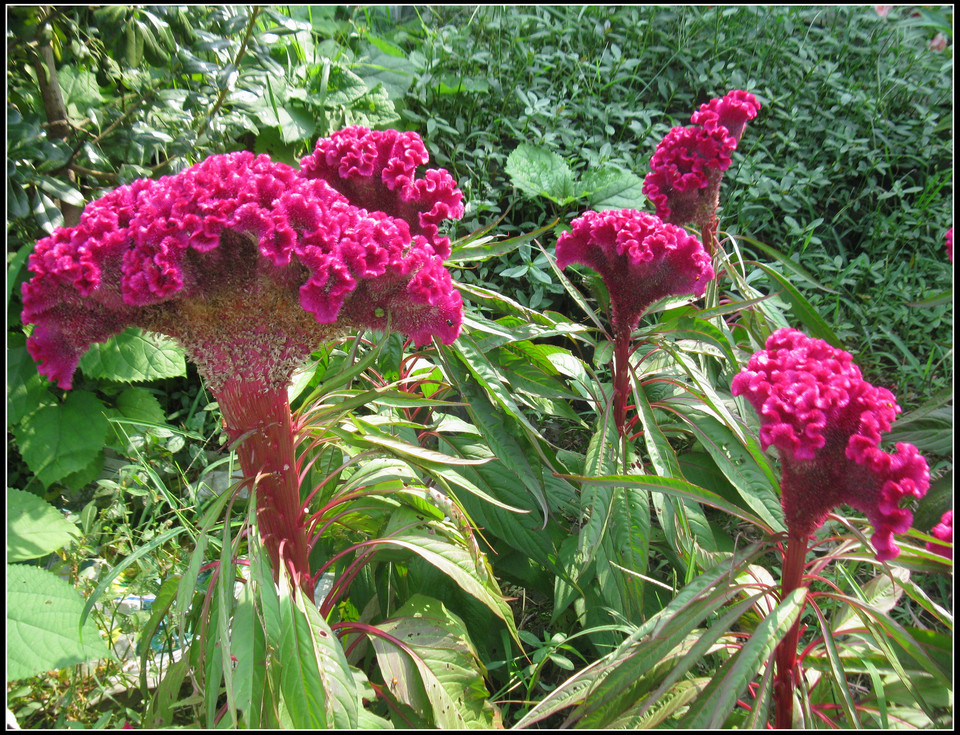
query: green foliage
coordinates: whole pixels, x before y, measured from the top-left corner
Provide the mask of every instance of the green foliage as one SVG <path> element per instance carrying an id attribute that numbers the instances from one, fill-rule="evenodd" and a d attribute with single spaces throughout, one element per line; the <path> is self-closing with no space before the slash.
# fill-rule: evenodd
<path id="1" fill-rule="evenodd" d="M 47 670 L 60 668 L 106 656 L 108 652 L 92 619 L 81 625 L 82 599 L 70 585 L 51 572 L 26 564 L 10 564 L 44 557 L 70 543 L 78 536 L 78 529 L 49 504 L 34 495 L 15 489 L 7 489 L 7 537 L 6 596 L 8 607 L 6 627 L 8 679 L 22 679 Z"/>
<path id="2" fill-rule="evenodd" d="M 951 60 L 927 49 L 934 31 L 952 36 L 951 16 L 940 8 L 894 9 L 885 21 L 869 7 L 374 7 L 113 7 L 11 8 L 8 36 L 8 468 L 8 701 L 24 726 L 106 725 L 278 728 L 572 726 L 585 727 L 765 727 L 773 704 L 773 651 L 795 619 L 804 625 L 797 724 L 849 727 L 948 726 L 952 720 L 952 563 L 926 550 L 927 532 L 952 503 L 952 325 L 942 233 L 952 223 Z M 466 304 L 465 326 L 456 344 L 415 350 L 396 335 L 369 335 L 320 349 L 292 385 L 317 595 L 305 601 L 280 569 L 278 584 L 259 541 L 251 487 L 238 482 L 218 411 L 176 345 L 134 329 L 86 352 L 70 393 L 41 378 L 26 350 L 19 295 L 32 245 L 86 203 L 122 182 L 174 172 L 213 153 L 246 148 L 294 164 L 319 137 L 350 124 L 415 128 L 464 190 L 467 212 L 450 258 Z M 732 377 L 775 328 L 790 325 L 852 351 L 872 381 L 890 385 L 906 409 L 888 439 L 915 443 L 930 459 L 934 482 L 894 563 L 873 562 L 863 518 L 835 515 L 819 534 L 809 587 L 780 600 L 776 580 L 782 524 L 776 459 L 760 449 L 755 414 L 729 392 Z M 764 108 L 748 129 L 723 186 L 717 280 L 702 301 L 670 298 L 653 306 L 634 335 L 628 437 L 619 438 L 613 420 L 609 302 L 602 283 L 585 269 L 558 270 L 551 248 L 568 219 L 586 209 L 646 207 L 640 187 L 656 142 L 703 102 L 734 87 L 756 92 Z M 66 127 L 51 118 L 36 75 L 45 66 L 63 96 Z M 153 608 L 124 617 L 115 600 L 153 594 Z M 139 662 L 139 675 L 123 674 L 119 660 Z"/>

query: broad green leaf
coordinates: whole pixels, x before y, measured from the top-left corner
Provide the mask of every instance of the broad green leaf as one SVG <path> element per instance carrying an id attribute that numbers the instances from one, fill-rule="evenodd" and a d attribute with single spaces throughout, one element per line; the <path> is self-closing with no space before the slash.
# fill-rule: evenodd
<path id="1" fill-rule="evenodd" d="M 559 575 L 563 572 L 556 564 L 556 539 L 565 537 L 566 533 L 551 516 L 545 528 L 535 499 L 517 479 L 517 475 L 497 459 L 481 466 L 458 468 L 454 470 L 500 503 L 521 509 L 522 513 L 501 509 L 471 494 L 458 493 L 458 499 L 479 527 L 484 528 L 483 536 L 497 538 L 503 545 L 521 552 L 526 557 Z M 485 446 L 468 444 L 463 438 L 452 438 L 451 443 L 461 452 L 469 454 L 486 450 Z"/>
<path id="2" fill-rule="evenodd" d="M 888 573 L 882 572 L 877 574 L 862 585 L 860 589 L 862 593 L 857 604 L 866 604 L 879 611 L 888 612 L 893 609 L 904 592 L 904 588 L 901 583 L 909 582 L 910 576 L 910 571 L 901 567 L 891 566 Z M 840 635 L 852 626 L 856 629 L 862 628 L 859 616 L 854 608 L 849 603 L 836 608 L 830 623 L 830 629 L 833 635 Z"/>
<path id="3" fill-rule="evenodd" d="M 368 35 L 367 40 L 377 48 L 375 50 L 367 49 L 363 60 L 354 65 L 354 69 L 371 89 L 380 83 L 391 100 L 401 100 L 416 78 L 416 67 L 406 58 L 403 50 L 387 41 Z"/>
<path id="4" fill-rule="evenodd" d="M 124 418 L 137 422 L 141 421 L 148 425 L 163 425 L 166 421 L 166 416 L 156 397 L 150 392 L 142 388 L 129 388 L 116 397 L 116 405 L 120 415 Z M 112 446 L 123 448 L 127 447 L 127 437 L 132 433 L 140 433 L 140 428 L 135 425 L 111 423 L 112 435 L 109 442 Z"/>
<path id="5" fill-rule="evenodd" d="M 64 180 L 44 175 L 39 175 L 36 179 L 38 185 L 44 190 L 53 196 L 65 203 L 80 207 L 82 207 L 85 203 L 83 196 L 77 189 Z"/>
<path id="6" fill-rule="evenodd" d="M 302 594 L 296 594 L 294 601 L 297 609 L 308 623 L 308 630 L 320 677 L 329 702 L 328 721 L 336 728 L 342 730 L 357 729 L 361 705 L 354 673 L 347 661 L 343 648 L 327 622 L 319 613 L 312 601 L 307 601 Z M 282 665 L 286 666 L 286 661 L 281 658 Z"/>
<path id="7" fill-rule="evenodd" d="M 103 448 L 109 424 L 104 414 L 104 406 L 93 393 L 75 389 L 68 393 L 63 403 L 50 406 L 44 406 L 25 418 L 14 430 L 23 459 L 45 487 L 74 473 L 85 469 Z"/>
<path id="8" fill-rule="evenodd" d="M 455 383 L 463 396 L 471 419 L 486 441 L 490 449 L 519 479 L 520 483 L 539 503 L 544 526 L 550 513 L 542 476 L 534 470 L 520 440 L 509 430 L 505 430 L 505 416 L 491 401 L 496 401 L 509 417 L 518 419 L 519 428 L 525 428 L 534 434 L 537 433 L 522 414 L 497 376 L 493 367 L 471 341 L 466 352 L 457 349 L 457 355 L 486 390 L 486 394 L 480 392 L 474 383 L 465 381 L 463 371 L 452 360 L 444 359 L 448 378 Z"/>
<path id="9" fill-rule="evenodd" d="M 401 536 L 379 539 L 375 542 L 377 546 L 398 546 L 416 554 L 451 578 L 465 592 L 478 600 L 504 621 L 508 628 L 515 634 L 512 612 L 496 586 L 496 582 L 484 569 L 478 568 L 476 561 L 469 551 L 444 539 L 438 534 L 429 535 L 424 533 L 410 531 Z"/>
<path id="10" fill-rule="evenodd" d="M 679 727 L 698 729 L 722 727 L 749 683 L 757 676 L 763 666 L 769 662 L 774 649 L 800 615 L 806 600 L 807 588 L 801 587 L 790 592 L 771 614 L 764 618 L 740 650 L 721 666 L 678 724 Z"/>
<path id="11" fill-rule="evenodd" d="M 280 594 L 280 614 L 282 625 L 281 637 L 276 643 L 278 652 L 277 659 L 281 662 L 280 691 L 281 702 L 293 727 L 317 729 L 331 727 L 333 710 L 330 696 L 320 671 L 311 623 L 296 604 L 285 574 L 281 571 Z"/>
<path id="12" fill-rule="evenodd" d="M 23 185 L 20 181 L 8 177 L 7 189 L 8 191 L 8 215 L 12 220 L 26 217 L 30 212 L 30 207 L 28 198 Z"/>
<path id="13" fill-rule="evenodd" d="M 375 635 L 371 637 L 386 684 L 393 694 L 426 715 L 421 696 L 425 697 L 430 707 L 435 726 L 442 728 L 491 728 L 499 725 L 499 717 L 489 698 L 483 678 L 484 671 L 462 620 L 438 601 L 418 593 L 412 596 L 394 616 L 376 627 L 391 638 Z M 422 688 L 415 686 L 417 677 Z M 402 643 L 398 647 L 391 639 Z"/>
<path id="14" fill-rule="evenodd" d="M 34 193 L 32 211 L 36 219 L 37 223 L 46 234 L 50 235 L 58 228 L 63 226 L 64 220 L 61 212 L 52 199 L 38 189 Z"/>
<path id="15" fill-rule="evenodd" d="M 771 480 L 772 473 L 764 455 L 751 437 L 746 437 L 747 446 L 738 442 L 729 428 L 715 419 L 698 411 L 683 411 L 689 427 L 712 462 L 736 492 L 735 496 L 727 497 L 722 483 L 707 489 L 723 495 L 739 506 L 754 511 L 762 521 L 761 528 L 770 533 L 783 531 L 782 510 L 777 487 Z M 705 466 L 705 462 L 700 462 L 700 466 Z"/>
<path id="16" fill-rule="evenodd" d="M 634 174 L 612 167 L 599 169 L 591 169 L 585 172 L 577 189 L 580 197 L 587 200 L 591 209 L 599 211 L 618 209 L 635 209 L 642 210 L 647 204 L 647 198 L 642 189 L 644 180 Z"/>
<path id="17" fill-rule="evenodd" d="M 88 621 L 80 628 L 78 624 L 83 606 L 83 599 L 68 583 L 48 571 L 25 565 L 6 565 L 6 594 L 7 615 L 6 639 L 7 655 L 7 680 L 23 679 L 49 670 L 66 668 L 75 664 L 111 655 L 92 621 Z"/>
<path id="18" fill-rule="evenodd" d="M 24 334 L 8 334 L 7 345 L 7 416 L 8 426 L 16 425 L 28 414 L 38 409 L 44 402 L 52 403 L 54 399 L 47 389 L 47 382 L 38 372 L 36 365 L 26 349 Z"/>
<path id="19" fill-rule="evenodd" d="M 111 338 L 105 343 L 92 345 L 80 361 L 80 367 L 86 376 L 124 382 L 140 382 L 162 378 L 181 377 L 186 374 L 186 365 L 183 350 L 171 339 L 138 329 L 130 329 Z"/>
<path id="20" fill-rule="evenodd" d="M 70 117 L 79 120 L 88 116 L 87 111 L 91 108 L 100 108 L 103 103 L 103 98 L 94 72 L 74 65 L 64 65 L 57 69 L 57 77 L 63 93 L 63 99 Z"/>
<path id="21" fill-rule="evenodd" d="M 346 107 L 363 96 L 368 90 L 367 83 L 355 73 L 335 62 L 331 66 L 328 84 L 328 92 L 323 104 L 328 108 Z"/>
<path id="22" fill-rule="evenodd" d="M 544 196 L 559 204 L 565 204 L 576 198 L 573 174 L 565 161 L 554 152 L 528 143 L 522 143 L 508 156 L 505 169 L 513 184 L 523 192 L 534 197 Z"/>
<path id="23" fill-rule="evenodd" d="M 7 488 L 7 562 L 13 562 L 42 557 L 68 544 L 79 537 L 79 529 L 49 503 L 34 494 L 13 488 Z"/>

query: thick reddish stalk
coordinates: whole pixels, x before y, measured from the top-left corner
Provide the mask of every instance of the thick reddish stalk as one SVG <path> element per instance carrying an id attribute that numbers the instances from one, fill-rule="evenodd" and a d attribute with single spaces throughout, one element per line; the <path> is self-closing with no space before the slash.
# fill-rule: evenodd
<path id="1" fill-rule="evenodd" d="M 777 729 L 788 729 L 792 728 L 793 712 L 793 695 L 798 682 L 797 653 L 801 621 L 799 616 L 776 648 L 776 676 L 774 682 L 775 710 L 775 725 Z M 781 600 L 794 590 L 801 586 L 807 549 L 807 536 L 790 533 L 785 551 L 781 584 Z"/>
<path id="2" fill-rule="evenodd" d="M 630 360 L 631 346 L 630 333 L 628 329 L 617 328 L 615 333 L 614 354 L 614 394 L 613 399 L 615 424 L 620 436 L 624 436 L 627 429 L 626 424 L 627 409 L 630 390 Z"/>
<path id="3" fill-rule="evenodd" d="M 282 563 L 312 602 L 314 584 L 309 569 L 307 536 L 300 497 L 292 420 L 286 388 L 265 388 L 260 384 L 230 379 L 216 395 L 231 439 L 242 439 L 236 448 L 238 458 L 245 477 L 255 484 L 257 496 L 257 515 L 261 538 L 271 558 L 276 576 Z"/>

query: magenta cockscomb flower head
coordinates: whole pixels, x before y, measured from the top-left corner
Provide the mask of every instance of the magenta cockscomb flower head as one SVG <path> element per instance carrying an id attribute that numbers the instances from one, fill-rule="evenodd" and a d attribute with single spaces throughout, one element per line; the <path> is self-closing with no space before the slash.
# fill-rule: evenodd
<path id="1" fill-rule="evenodd" d="M 948 559 L 952 559 L 953 530 L 952 526 L 953 510 L 948 510 L 943 514 L 940 522 L 931 529 L 930 534 L 945 543 L 943 544 L 937 544 L 929 541 L 926 545 L 927 550 L 940 555 Z"/>
<path id="2" fill-rule="evenodd" d="M 755 96 L 748 92 L 741 90 L 732 90 L 723 97 L 713 99 L 703 105 L 691 117 L 692 124 L 701 126 L 707 129 L 724 128 L 734 141 L 733 148 L 737 145 L 744 132 L 747 122 L 755 118 L 761 107 Z"/>
<path id="3" fill-rule="evenodd" d="M 463 302 L 442 262 L 445 238 L 439 237 L 437 223 L 459 211 L 460 194 L 446 172 L 429 172 L 425 180 L 414 180 L 414 170 L 427 157 L 414 134 L 362 136 L 354 130 L 337 138 L 338 156 L 358 163 L 338 167 L 320 177 L 248 152 L 212 156 L 183 172 L 156 180 L 140 180 L 119 188 L 87 206 L 77 226 L 60 229 L 38 243 L 28 265 L 34 276 L 23 285 L 23 323 L 35 325 L 26 343 L 41 372 L 68 390 L 81 356 L 90 345 L 133 326 L 172 336 L 180 342 L 216 397 L 247 480 L 257 484 L 258 526 L 276 570 L 285 565 L 309 598 L 313 593 L 304 510 L 301 504 L 295 430 L 286 389 L 293 371 L 319 346 L 356 328 L 391 328 L 409 335 L 420 345 L 435 337 L 449 344 L 459 335 Z M 396 201 L 376 198 L 377 189 L 354 180 L 356 171 L 372 171 L 364 161 L 381 173 L 388 191 L 398 190 Z M 371 160 L 370 141 L 402 138 L 406 144 L 377 147 Z M 344 176 L 351 185 L 333 186 Z"/>
<path id="4" fill-rule="evenodd" d="M 723 172 L 731 165 L 730 153 L 734 147 L 725 129 L 717 127 L 711 130 L 700 127 L 676 127 L 671 130 L 658 146 L 651 160 L 651 171 L 644 179 L 643 192 L 655 206 L 657 215 L 665 222 L 678 225 L 694 222 L 702 227 L 712 219 L 718 205 L 720 184 Z"/>
<path id="5" fill-rule="evenodd" d="M 64 388 L 70 388 L 74 371 L 86 347 L 134 325 L 178 338 L 214 390 L 227 376 L 260 380 L 270 385 L 284 385 L 295 367 L 321 343 L 348 329 L 389 327 L 409 334 L 421 345 L 435 336 L 448 343 L 458 336 L 463 302 L 431 244 L 402 218 L 359 208 L 322 180 L 309 180 L 290 167 L 247 152 L 213 156 L 178 174 L 151 181 L 135 181 L 88 205 L 76 227 L 58 230 L 39 242 L 28 263 L 34 277 L 23 285 L 23 322 L 36 324 L 27 344 L 41 371 Z"/>
<path id="6" fill-rule="evenodd" d="M 308 179 L 322 179 L 339 191 L 353 204 L 371 211 L 380 211 L 409 223 L 412 234 L 423 236 L 442 260 L 450 255 L 450 239 L 439 234 L 439 225 L 445 220 L 457 220 L 463 217 L 462 194 L 447 171 L 440 169 L 426 169 L 423 178 L 416 178 L 418 168 L 428 163 L 429 157 L 420 137 L 415 132 L 377 131 L 354 125 L 319 140 L 313 153 L 301 159 L 301 174 Z"/>
<path id="7" fill-rule="evenodd" d="M 953 262 L 953 239 L 952 226 L 945 234 L 946 251 L 947 251 L 948 258 L 951 263 Z"/>
<path id="8" fill-rule="evenodd" d="M 628 335 L 637 327 L 641 315 L 654 301 L 672 295 L 702 295 L 708 281 L 715 277 L 710 261 L 700 241 L 681 228 L 662 222 L 657 216 L 635 210 L 627 209 L 601 212 L 588 211 L 572 222 L 572 231 L 561 234 L 557 243 L 557 262 L 561 269 L 572 263 L 586 265 L 601 275 L 609 291 L 615 332 Z"/>
<path id="9" fill-rule="evenodd" d="M 872 539 L 879 560 L 893 559 L 899 552 L 892 535 L 909 530 L 913 514 L 902 505 L 911 498 L 923 498 L 929 486 L 929 471 L 926 461 L 912 444 L 898 443 L 892 455 L 878 446 L 900 410 L 891 391 L 866 383 L 850 354 L 792 329 L 779 329 L 768 338 L 764 349 L 754 354 L 732 383 L 733 395 L 744 395 L 761 417 L 760 440 L 764 449 L 774 445 L 779 451 L 782 467 L 781 499 L 788 528 L 793 536 L 806 537 L 821 526 L 830 510 L 843 503 L 864 513 L 875 529 Z"/>
<path id="10" fill-rule="evenodd" d="M 643 191 L 655 206 L 657 215 L 666 222 L 679 225 L 693 223 L 703 230 L 712 227 L 719 202 L 719 191 L 723 172 L 731 165 L 731 152 L 736 149 L 747 122 L 755 117 L 760 108 L 755 96 L 742 90 L 733 90 L 723 97 L 711 100 L 691 116 L 692 126 L 673 128 L 657 147 L 651 161 L 651 170 L 644 180 Z"/>

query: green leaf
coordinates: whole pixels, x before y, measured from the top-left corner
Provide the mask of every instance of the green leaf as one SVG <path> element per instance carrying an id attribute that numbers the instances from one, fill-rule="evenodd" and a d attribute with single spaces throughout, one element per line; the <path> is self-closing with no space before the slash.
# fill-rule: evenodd
<path id="1" fill-rule="evenodd" d="M 326 720 L 335 728 L 341 730 L 352 730 L 357 728 L 361 706 L 360 697 L 354 672 L 349 665 L 342 647 L 326 620 L 320 615 L 312 601 L 305 600 L 304 595 L 296 594 L 294 601 L 295 605 L 308 624 L 308 633 L 329 707 Z M 282 665 L 286 666 L 286 659 L 280 658 Z"/>
<path id="2" fill-rule="evenodd" d="M 81 360 L 79 365 L 87 377 L 126 382 L 142 382 L 161 378 L 182 377 L 186 375 L 186 365 L 183 351 L 172 339 L 138 329 L 129 329 L 100 344 L 93 344 Z"/>
<path id="3" fill-rule="evenodd" d="M 763 665 L 769 662 L 774 649 L 800 615 L 806 600 L 807 588 L 801 587 L 794 590 L 760 623 L 740 650 L 721 666 L 678 724 L 678 727 L 693 729 L 721 728 L 748 684 L 755 678 Z"/>
<path id="4" fill-rule="evenodd" d="M 26 337 L 21 333 L 8 334 L 7 345 L 7 418 L 8 426 L 16 425 L 27 415 L 35 411 L 44 403 L 50 403 L 54 400 L 52 395 L 47 389 L 47 381 L 39 374 L 35 363 L 29 354 L 25 346 Z"/>
<path id="5" fill-rule="evenodd" d="M 7 488 L 7 561 L 13 562 L 42 557 L 64 546 L 79 537 L 79 529 L 50 504 L 38 496 L 18 489 Z"/>
<path id="6" fill-rule="evenodd" d="M 451 543 L 437 534 L 430 535 L 425 533 L 411 531 L 399 536 L 374 540 L 376 546 L 398 546 L 416 554 L 451 578 L 462 590 L 482 603 L 505 622 L 511 631 L 515 631 L 512 612 L 497 588 L 495 580 L 483 569 L 479 569 L 472 554 L 462 546 Z"/>
<path id="7" fill-rule="evenodd" d="M 62 213 L 53 201 L 48 196 L 38 189 L 34 194 L 34 200 L 32 212 L 36 218 L 38 224 L 44 232 L 48 235 L 52 234 L 57 228 L 62 227 L 64 222 Z"/>
<path id="8" fill-rule="evenodd" d="M 463 621 L 437 600 L 418 593 L 408 600 L 393 618 L 378 625 L 379 629 L 403 645 L 399 646 L 386 637 L 372 635 L 371 639 L 387 687 L 395 697 L 408 704 L 438 728 L 492 728 L 499 725 L 499 717 L 489 698 L 483 679 L 484 672 Z M 423 686 L 411 686 L 415 681 Z"/>
<path id="9" fill-rule="evenodd" d="M 732 504 L 713 492 L 699 487 L 680 479 L 650 475 L 625 475 L 594 477 L 574 475 L 560 475 L 566 479 L 577 483 L 609 484 L 643 488 L 684 500 L 689 500 L 713 507 L 754 524 L 763 529 L 768 529 L 767 525 L 758 517 L 751 514 L 746 510 Z"/>
<path id="10" fill-rule="evenodd" d="M 281 574 L 280 595 L 281 637 L 276 643 L 278 647 L 278 659 L 282 664 L 280 680 L 280 697 L 292 727 L 319 729 L 331 726 L 332 706 L 321 676 L 310 623 L 295 603 L 284 574 Z"/>
<path id="11" fill-rule="evenodd" d="M 92 392 L 75 390 L 68 393 L 63 404 L 42 407 L 25 418 L 14 430 L 22 457 L 43 485 L 47 487 L 71 474 L 85 469 L 103 448 L 109 424 L 104 414 L 105 406 Z"/>
<path id="12" fill-rule="evenodd" d="M 811 336 L 822 339 L 835 347 L 842 349 L 842 342 L 804 296 L 781 274 L 772 268 L 762 263 L 754 263 L 760 268 L 784 290 L 783 296 L 790 303 L 792 311 L 799 320 L 807 329 Z"/>
<path id="13" fill-rule="evenodd" d="M 28 198 L 23 185 L 20 181 L 8 177 L 8 213 L 11 219 L 18 219 L 27 216 L 30 212 L 30 207 Z"/>
<path id="14" fill-rule="evenodd" d="M 331 108 L 348 107 L 368 92 L 367 83 L 359 76 L 341 65 L 335 63 L 331 66 L 328 84 L 328 94 L 324 101 L 324 107 Z"/>
<path id="15" fill-rule="evenodd" d="M 587 199 L 590 208 L 600 211 L 615 209 L 644 209 L 648 200 L 642 190 L 643 179 L 634 174 L 612 167 L 598 169 L 590 169 L 583 175 L 579 188 L 579 197 Z"/>
<path id="16" fill-rule="evenodd" d="M 63 65 L 57 71 L 58 80 L 62 90 L 64 103 L 66 104 L 68 113 L 72 118 L 79 119 L 87 116 L 87 111 L 92 108 L 102 108 L 103 100 L 95 73 L 77 66 Z"/>
<path id="17" fill-rule="evenodd" d="M 6 641 L 7 651 L 7 680 L 18 680 L 54 669 L 62 669 L 82 662 L 109 657 L 110 653 L 102 640 L 92 620 L 88 620 L 81 630 L 78 625 L 84 600 L 69 584 L 50 572 L 25 565 L 6 565 L 6 594 L 7 613 Z"/>
<path id="18" fill-rule="evenodd" d="M 84 198 L 78 190 L 67 182 L 63 180 L 44 175 L 37 175 L 36 180 L 37 184 L 43 189 L 58 199 L 65 203 L 80 207 L 84 206 L 85 202 Z"/>
<path id="19" fill-rule="evenodd" d="M 116 407 L 123 418 L 155 425 L 158 424 L 163 425 L 166 421 L 166 416 L 156 397 L 146 389 L 140 388 L 129 388 L 116 397 Z M 132 432 L 137 432 L 138 427 L 129 425 L 123 426 L 116 423 L 111 423 L 113 437 L 109 440 L 112 446 L 123 448 L 127 446 L 127 436 Z"/>
<path id="20" fill-rule="evenodd" d="M 522 142 L 508 157 L 505 169 L 513 184 L 526 194 L 533 196 L 544 196 L 561 205 L 575 200 L 573 175 L 566 162 L 555 153 L 546 149 Z"/>
<path id="21" fill-rule="evenodd" d="M 700 574 L 678 592 L 668 605 L 634 630 L 618 649 L 574 675 L 551 692 L 538 703 L 517 723 L 517 727 L 525 727 L 546 717 L 571 704 L 579 704 L 585 700 L 588 691 L 606 676 L 611 668 L 647 646 L 662 646 L 648 661 L 659 660 L 681 642 L 685 636 L 705 618 L 742 591 L 737 587 L 729 585 L 729 580 L 735 579 L 739 570 L 745 569 L 753 560 L 767 552 L 768 548 L 764 543 L 756 543 Z M 716 590 L 711 589 L 719 585 L 723 585 Z"/>
<path id="22" fill-rule="evenodd" d="M 615 720 L 627 714 L 642 720 L 651 708 L 662 718 L 665 702 L 660 701 L 662 697 L 670 699 L 669 693 L 674 684 L 699 662 L 720 637 L 728 634 L 731 627 L 764 593 L 758 593 L 725 610 L 721 618 L 706 632 L 695 628 L 705 618 L 720 608 L 728 597 L 740 594 L 738 590 L 728 588 L 719 595 L 706 596 L 698 605 L 683 609 L 680 613 L 664 621 L 656 636 L 643 639 L 619 650 L 611 658 L 613 668 L 607 676 L 589 691 L 583 702 L 570 716 L 569 720 L 577 720 L 578 727 L 607 728 Z"/>

